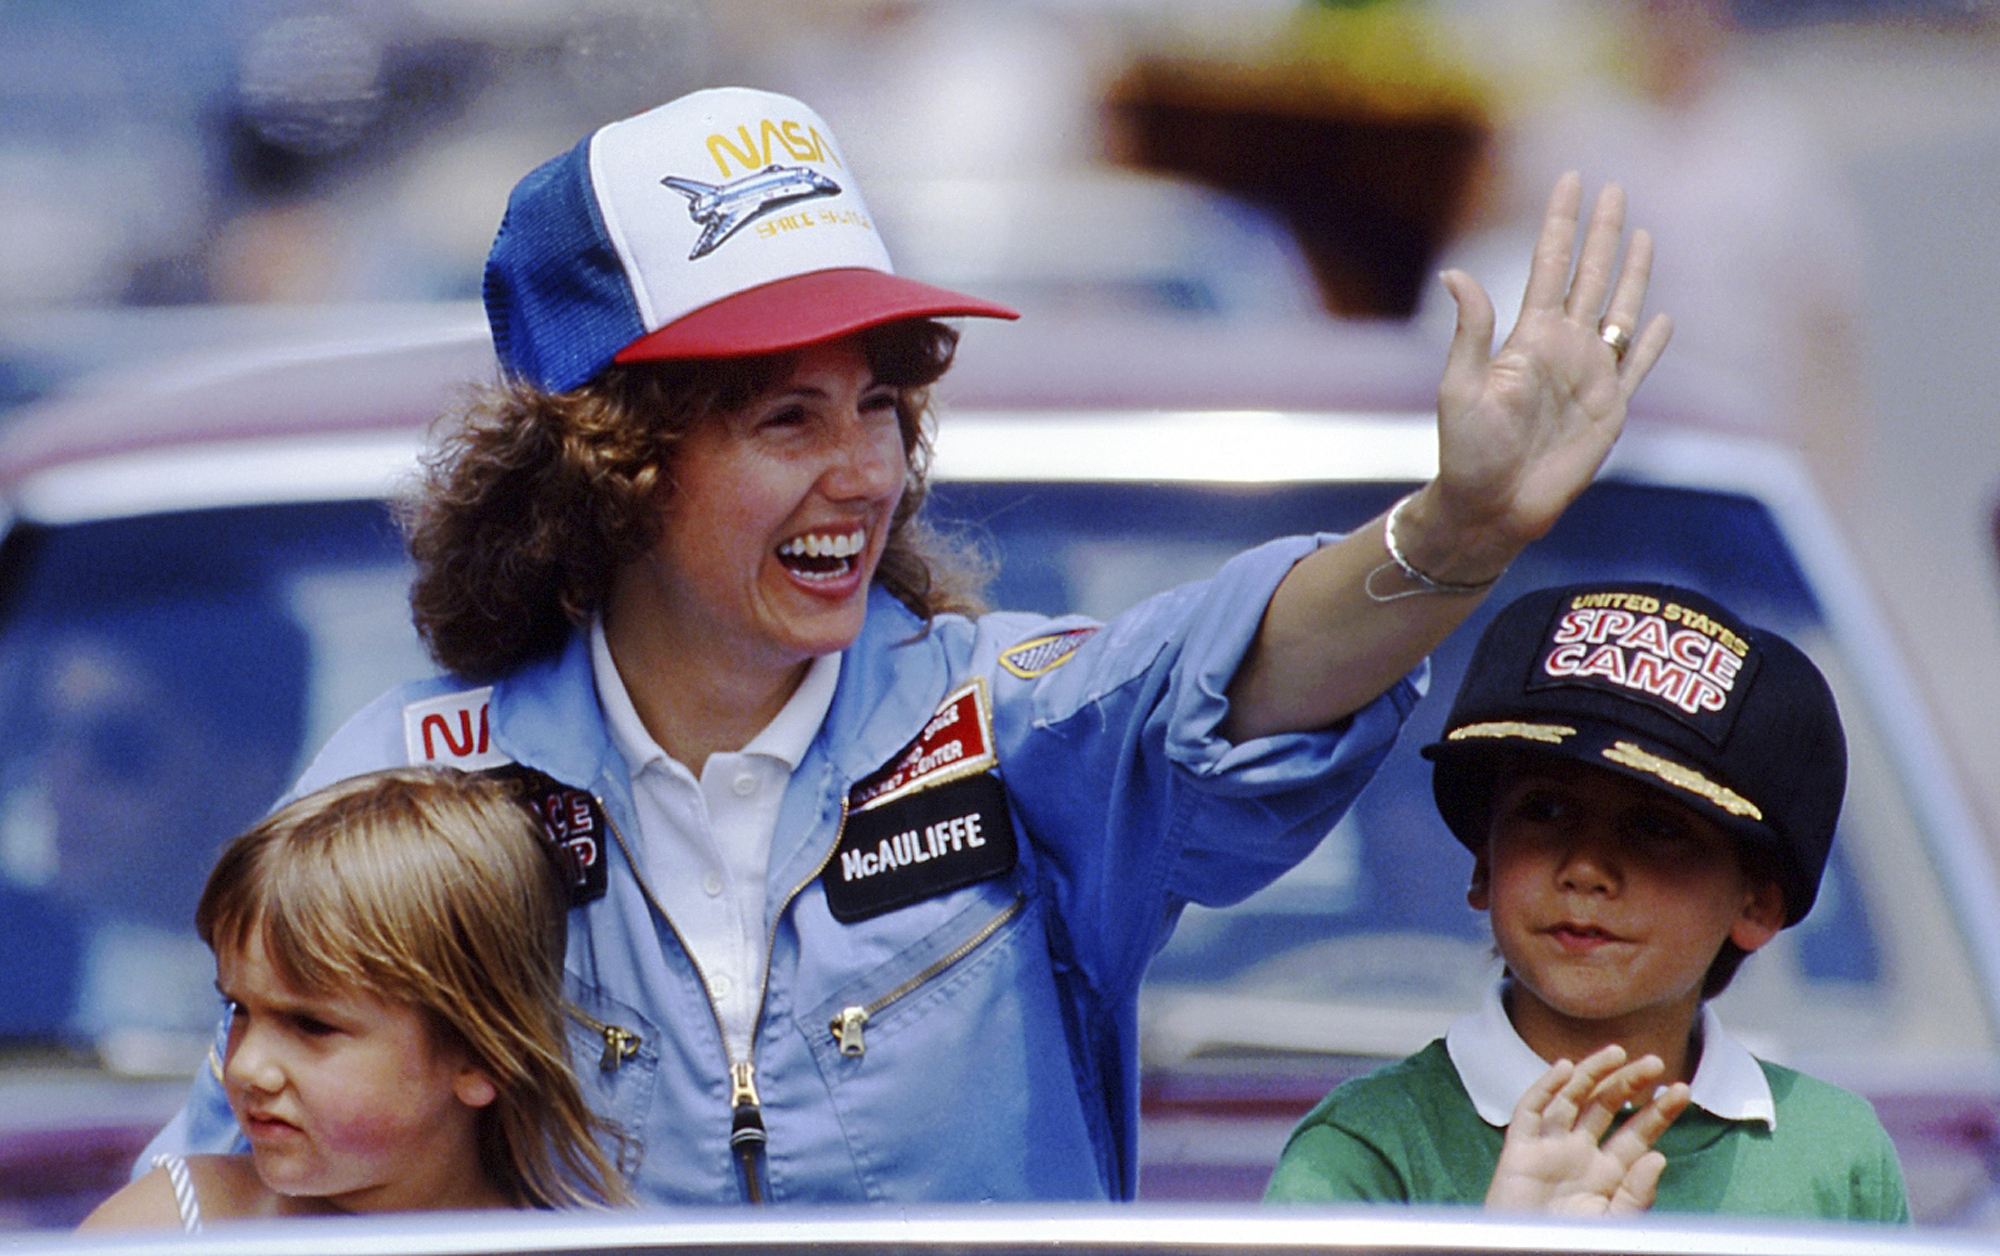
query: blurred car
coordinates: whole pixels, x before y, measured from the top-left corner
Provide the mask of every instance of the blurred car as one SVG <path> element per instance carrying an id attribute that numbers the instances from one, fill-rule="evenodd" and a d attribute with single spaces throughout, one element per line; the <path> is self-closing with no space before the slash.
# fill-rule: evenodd
<path id="1" fill-rule="evenodd" d="M 210 962 L 187 922 L 216 847 L 263 810 L 335 725 L 380 689 L 430 669 L 407 620 L 408 566 L 387 503 L 416 464 L 431 421 L 495 369 L 476 309 L 453 307 L 393 327 L 128 372 L 25 408 L 0 431 L 0 495 L 11 514 L 0 563 L 0 970 L 0 1220 L 64 1227 L 122 1181 L 141 1144 L 177 1107 L 217 1015 Z M 1795 459 L 1771 447 L 1649 426 L 1637 419 L 1596 485 L 1508 573 L 1488 608 L 1538 585 L 1599 576 L 1689 583 L 1807 647 L 1831 678 L 1849 727 L 1853 779 L 1825 891 L 1812 915 L 1747 965 L 1721 1010 L 1753 1049 L 1868 1094 L 1899 1143 L 1920 1220 L 1969 1226 L 1995 1222 L 2000 1163 L 2000 900 L 1985 846 L 1869 597 Z M 1443 348 L 1401 325 L 1055 319 L 975 331 L 939 391 L 946 413 L 935 461 L 934 518 L 997 558 L 996 605 L 1108 615 L 1274 534 L 1356 527 L 1434 470 L 1432 399 Z M 1189 908 L 1142 992 L 1142 1200 L 1254 1200 L 1291 1124 L 1335 1081 L 1416 1049 L 1474 1004 L 1493 971 L 1483 920 L 1462 902 L 1472 860 L 1436 819 L 1418 746 L 1431 739 L 1488 610 L 1436 653 L 1431 691 L 1380 777 L 1310 859 L 1268 889 L 1229 909 Z"/>

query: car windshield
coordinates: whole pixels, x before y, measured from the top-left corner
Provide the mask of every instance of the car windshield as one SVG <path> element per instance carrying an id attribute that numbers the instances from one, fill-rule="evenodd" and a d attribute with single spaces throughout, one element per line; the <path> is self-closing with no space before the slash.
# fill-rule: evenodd
<path id="1" fill-rule="evenodd" d="M 14 528 L 6 543 L 0 679 L 9 720 L 0 735 L 0 1039 L 71 1042 L 122 1073 L 190 1073 L 216 1024 L 212 961 L 191 928 L 194 901 L 218 846 L 264 811 L 334 727 L 381 690 L 431 670 L 408 623 L 408 562 L 384 506 L 358 501 L 265 505 Z M 1720 1005 L 1733 1030 L 1760 1053 L 1839 1080 L 1934 1076 L 1994 1059 L 1995 1037 L 1973 963 L 1912 805 L 1823 611 L 1770 512 L 1749 496 L 1606 478 L 1518 561 L 1480 614 L 1433 656 L 1431 690 L 1376 780 L 1311 858 L 1267 889 L 1232 907 L 1188 906 L 1142 992 L 1142 1050 L 1149 1089 L 1255 1075 L 1284 1110 L 1229 1184 L 1208 1168 L 1179 1184 L 1153 1146 L 1141 1178 L 1146 1194 L 1242 1194 L 1260 1188 L 1286 1127 L 1330 1081 L 1418 1048 L 1476 1003 L 1494 971 L 1485 923 L 1463 900 L 1472 858 L 1438 821 L 1419 747 L 1434 739 L 1472 643 L 1492 610 L 1530 587 L 1606 576 L 1690 584 L 1803 645 L 1829 675 L 1845 715 L 1853 764 L 1847 806 L 1824 889 L 1811 916 L 1749 962 Z M 946 480 L 933 486 L 932 518 L 996 557 L 992 602 L 1010 608 L 1109 616 L 1152 592 L 1213 571 L 1228 555 L 1276 534 L 1358 527 L 1413 485 L 1391 481 L 1244 485 Z"/>
<path id="2" fill-rule="evenodd" d="M 1865 1059 L 1877 1082 L 1886 1056 L 1913 1071 L 1990 1059 L 1995 1040 L 1969 959 L 1909 804 L 1814 594 L 1769 510 L 1750 496 L 1602 479 L 1515 563 L 1482 610 L 1433 655 L 1430 691 L 1375 780 L 1311 858 L 1245 902 L 1218 909 L 1190 905 L 1150 971 L 1145 999 L 1144 1060 L 1152 1073 L 1308 1065 L 1318 1083 L 1417 1049 L 1476 1003 L 1496 972 L 1486 922 L 1464 902 L 1473 859 L 1438 818 L 1420 746 L 1436 738 L 1474 642 L 1494 610 L 1531 588 L 1587 579 L 1653 580 L 1691 586 L 1802 645 L 1828 675 L 1844 713 L 1852 759 L 1847 803 L 1822 892 L 1810 916 L 1753 959 L 1717 1005 L 1734 1031 L 1763 1055 L 1838 1077 L 1853 1075 Z M 936 489 L 934 507 L 1002 555 L 992 600 L 1010 608 L 1111 615 L 1152 591 L 1209 573 L 1237 549 L 1285 532 L 1350 529 L 1372 518 L 1414 484 L 1345 483 L 1227 488 L 1149 484 L 950 483 Z"/>
<path id="3" fill-rule="evenodd" d="M 384 507 L 365 501 L 206 510 L 14 530 L 4 552 L 9 603 L 0 637 L 0 700 L 10 717 L 0 737 L 0 955 L 24 957 L 1 965 L 0 1028 L 5 1037 L 65 1040 L 95 1046 L 118 1072 L 189 1072 L 201 1057 L 219 1010 L 212 961 L 192 930 L 194 904 L 219 846 L 262 814 L 336 723 L 386 686 L 430 670 L 408 622 L 408 564 Z"/>

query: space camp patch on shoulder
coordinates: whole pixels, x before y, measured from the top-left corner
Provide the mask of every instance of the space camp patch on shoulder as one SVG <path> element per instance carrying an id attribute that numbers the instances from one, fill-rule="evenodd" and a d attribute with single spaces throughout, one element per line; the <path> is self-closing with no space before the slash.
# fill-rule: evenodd
<path id="1" fill-rule="evenodd" d="M 543 772 L 518 763 L 511 762 L 482 770 L 481 774 L 510 783 L 517 798 L 538 820 L 550 851 L 569 892 L 569 903 L 573 908 L 603 897 L 607 890 L 606 845 L 610 835 L 607 819 L 596 798 L 586 790 L 570 787 Z"/>
<path id="2" fill-rule="evenodd" d="M 1046 674 L 1070 659 L 1081 645 L 1100 630 L 1099 625 L 1088 625 L 1032 638 L 1007 649 L 999 655 L 1000 665 L 1009 673 L 1021 679 L 1033 679 Z"/>
<path id="3" fill-rule="evenodd" d="M 469 770 L 478 770 L 510 763 L 511 759 L 491 746 L 489 713 L 492 686 L 486 686 L 406 703 L 402 709 L 407 758 L 410 764 L 437 764 Z"/>
<path id="4" fill-rule="evenodd" d="M 984 679 L 977 679 L 946 697 L 922 732 L 882 768 L 852 787 L 839 842 L 821 879 L 830 911 L 842 923 L 853 923 L 1011 871 L 1019 857 L 1005 791 L 995 771 L 997 762 Z"/>

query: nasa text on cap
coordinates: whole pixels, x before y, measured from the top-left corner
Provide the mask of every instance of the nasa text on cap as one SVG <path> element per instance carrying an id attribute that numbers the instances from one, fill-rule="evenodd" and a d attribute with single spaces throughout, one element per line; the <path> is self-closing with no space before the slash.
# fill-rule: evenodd
<path id="1" fill-rule="evenodd" d="M 1006 307 L 897 276 L 854 181 L 825 122 L 801 101 L 744 87 L 703 90 L 600 128 L 566 153 L 537 168 L 517 183 L 488 259 L 483 292 L 496 349 L 507 373 L 549 391 L 566 391 L 584 383 L 613 362 L 736 356 L 796 348 L 904 318 L 967 315 L 1016 318 Z"/>

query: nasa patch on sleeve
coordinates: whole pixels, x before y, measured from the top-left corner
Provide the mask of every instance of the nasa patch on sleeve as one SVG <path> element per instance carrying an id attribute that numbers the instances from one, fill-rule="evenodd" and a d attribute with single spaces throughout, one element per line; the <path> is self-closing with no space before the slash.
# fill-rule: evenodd
<path id="1" fill-rule="evenodd" d="M 884 767 L 850 790 L 848 813 L 836 851 L 821 879 L 830 911 L 842 923 L 853 923 L 1011 871 L 1019 857 L 1005 790 L 993 768 L 997 767 L 983 682 L 976 681 L 946 698 L 920 735 Z"/>
<path id="2" fill-rule="evenodd" d="M 1091 625 L 1036 637 L 1012 647 L 998 655 L 1001 666 L 1011 674 L 1022 679 L 1036 679 L 1068 661 L 1085 642 L 1099 631 L 1099 626 Z"/>
<path id="3" fill-rule="evenodd" d="M 603 897 L 607 890 L 605 844 L 610 835 L 607 820 L 595 797 L 585 790 L 568 787 L 547 774 L 514 762 L 487 770 L 482 774 L 511 783 L 521 802 L 538 818 L 550 851 L 568 889 L 570 906 L 577 907 Z"/>

